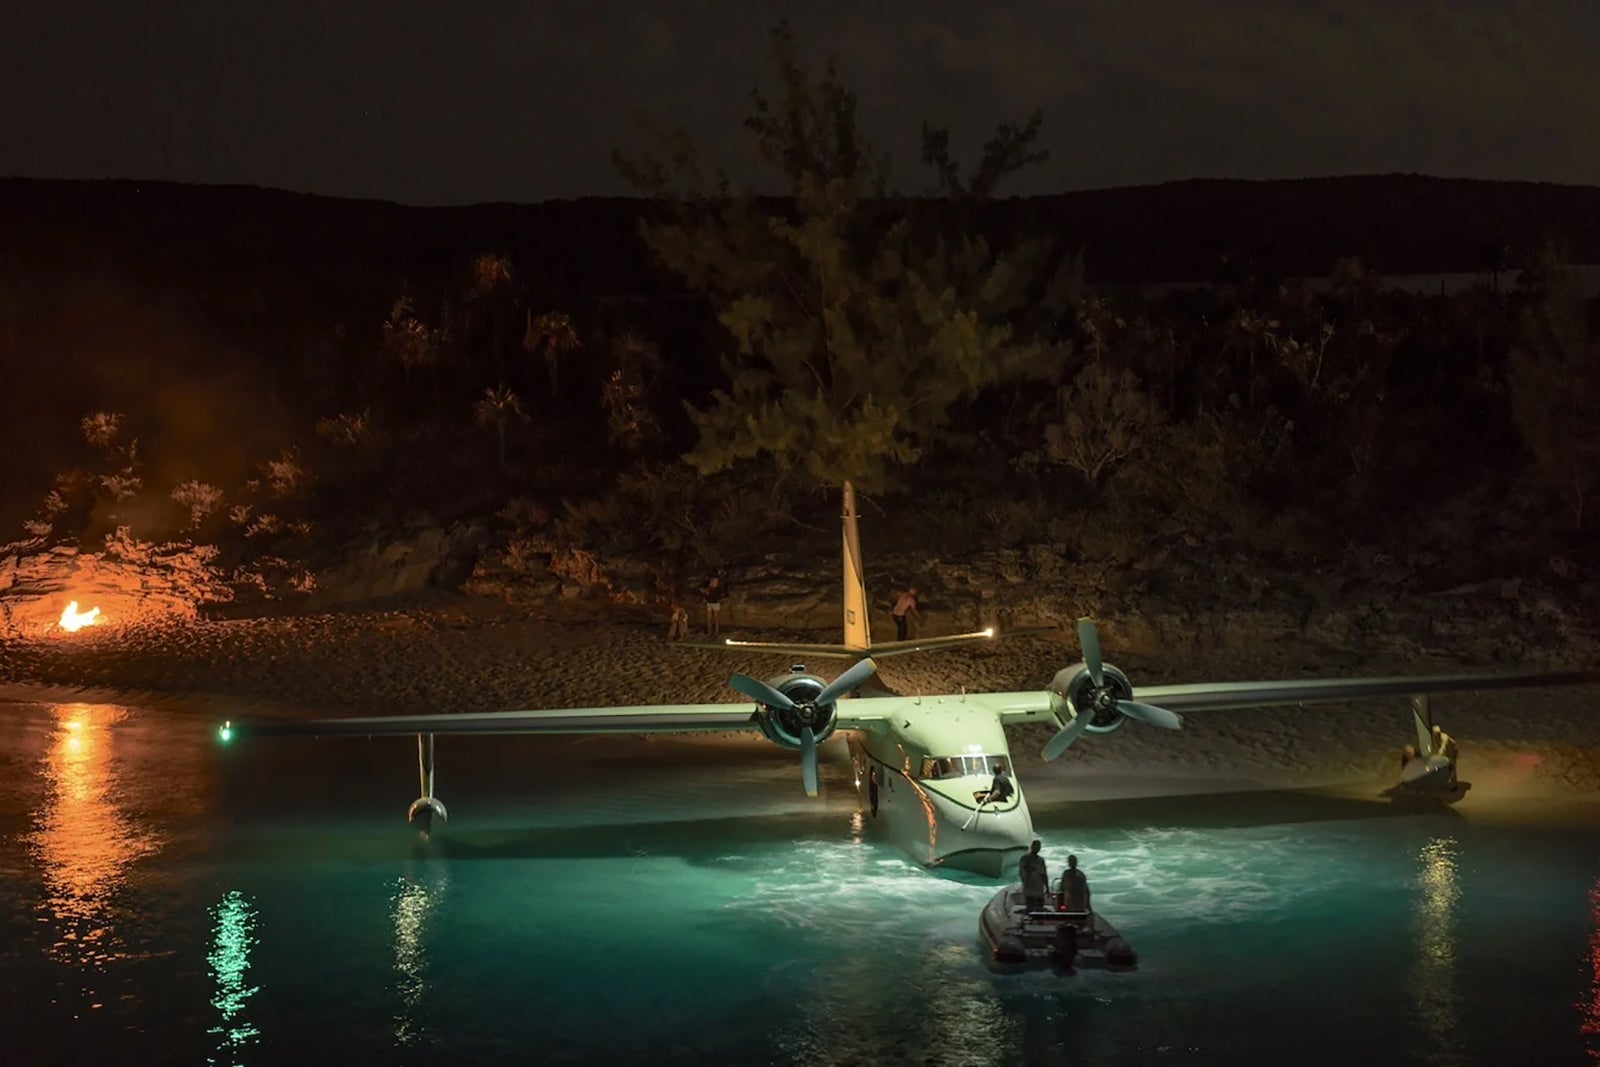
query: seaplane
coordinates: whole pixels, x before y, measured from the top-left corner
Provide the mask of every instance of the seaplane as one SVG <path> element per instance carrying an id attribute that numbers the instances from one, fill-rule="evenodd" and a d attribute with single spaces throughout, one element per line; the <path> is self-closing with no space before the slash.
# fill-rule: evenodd
<path id="1" fill-rule="evenodd" d="M 839 645 L 729 640 L 710 646 L 744 654 L 768 653 L 849 661 L 830 681 L 795 661 L 788 672 L 765 679 L 734 672 L 728 684 L 746 702 L 597 707 L 294 720 L 227 721 L 217 729 L 223 743 L 255 735 L 354 736 L 416 735 L 421 793 L 407 811 L 408 822 L 425 837 L 447 820 L 447 810 L 435 793 L 436 739 L 441 736 L 484 734 L 640 734 L 656 732 L 751 732 L 799 755 L 802 784 L 809 797 L 820 795 L 818 747 L 838 735 L 845 739 L 864 820 L 918 865 L 1003 877 L 1035 837 L 1032 816 L 1008 744 L 1006 728 L 1039 723 L 1055 728 L 1041 754 L 1046 761 L 1058 760 L 1083 734 L 1110 735 L 1132 720 L 1153 728 L 1179 730 L 1184 713 L 1474 691 L 1596 684 L 1600 671 L 1516 672 L 1407 677 L 1311 679 L 1135 686 L 1124 672 L 1103 660 L 1096 626 L 1086 617 L 1075 623 L 1081 661 L 1062 668 L 1043 690 L 904 695 L 870 687 L 881 658 L 993 640 L 994 630 L 874 644 L 871 637 L 854 491 L 844 484 L 842 513 L 843 641 Z M 995 788 L 1002 774 L 1009 788 Z"/>

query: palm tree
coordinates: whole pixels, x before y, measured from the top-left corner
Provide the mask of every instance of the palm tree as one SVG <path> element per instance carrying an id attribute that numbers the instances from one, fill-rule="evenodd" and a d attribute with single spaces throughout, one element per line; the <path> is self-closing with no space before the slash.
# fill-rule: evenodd
<path id="1" fill-rule="evenodd" d="M 490 353 L 496 374 L 503 378 L 505 369 L 501 347 L 501 327 L 503 310 L 514 300 L 517 287 L 515 271 L 510 258 L 497 254 L 484 254 L 475 259 L 472 269 L 472 284 L 467 296 L 468 307 L 479 309 L 487 316 L 490 330 Z"/>
<path id="2" fill-rule="evenodd" d="M 529 310 L 522 348 L 530 354 L 542 351 L 548 367 L 550 383 L 550 396 L 552 408 L 559 402 L 559 363 L 564 355 L 581 347 L 573 322 L 567 314 L 556 312 L 548 312 L 535 319 Z"/>
<path id="3" fill-rule="evenodd" d="M 504 385 L 486 389 L 483 397 L 474 404 L 475 419 L 480 425 L 493 427 L 497 434 L 499 462 L 503 472 L 507 467 L 506 434 L 507 427 L 512 419 L 526 419 L 519 397 Z"/>

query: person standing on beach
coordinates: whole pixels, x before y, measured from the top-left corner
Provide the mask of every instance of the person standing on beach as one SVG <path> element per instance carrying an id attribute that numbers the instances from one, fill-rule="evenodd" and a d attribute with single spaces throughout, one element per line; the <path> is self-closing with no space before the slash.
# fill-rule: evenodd
<path id="1" fill-rule="evenodd" d="M 913 587 L 897 594 L 891 614 L 896 627 L 897 640 L 903 641 L 908 639 L 908 617 L 918 616 L 917 605 L 917 590 Z"/>
<path id="2" fill-rule="evenodd" d="M 689 614 L 686 609 L 681 603 L 674 601 L 671 607 L 668 637 L 669 641 L 685 640 L 688 636 Z"/>
<path id="3" fill-rule="evenodd" d="M 720 606 L 726 594 L 726 590 L 719 576 L 713 575 L 701 589 L 701 593 L 704 600 L 706 634 L 714 635 L 720 632 Z"/>

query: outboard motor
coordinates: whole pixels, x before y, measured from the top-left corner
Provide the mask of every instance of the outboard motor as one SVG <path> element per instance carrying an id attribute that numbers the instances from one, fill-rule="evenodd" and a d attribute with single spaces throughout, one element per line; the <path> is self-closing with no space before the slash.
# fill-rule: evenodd
<path id="1" fill-rule="evenodd" d="M 1062 922 L 1057 925 L 1052 946 L 1052 955 L 1056 964 L 1064 969 L 1073 969 L 1078 950 L 1078 930 L 1076 924 L 1071 922 Z"/>

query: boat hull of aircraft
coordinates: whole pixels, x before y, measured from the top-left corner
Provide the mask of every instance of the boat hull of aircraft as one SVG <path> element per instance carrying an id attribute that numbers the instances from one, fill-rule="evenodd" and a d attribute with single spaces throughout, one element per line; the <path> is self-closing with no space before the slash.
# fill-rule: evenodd
<path id="1" fill-rule="evenodd" d="M 981 803 L 973 796 L 992 785 L 992 773 L 927 780 L 918 773 L 923 760 L 907 749 L 904 739 L 851 730 L 846 736 L 855 773 L 858 803 L 867 825 L 914 861 L 928 868 L 965 871 L 997 879 L 1013 868 L 1034 837 L 1031 813 L 1020 787 L 1004 802 Z M 1003 750 L 993 754 L 1010 764 L 1009 753 Z"/>

